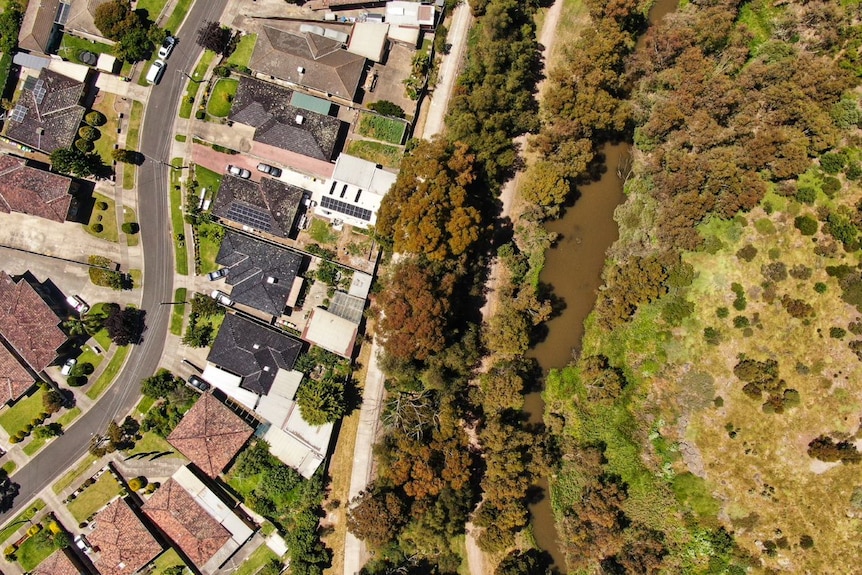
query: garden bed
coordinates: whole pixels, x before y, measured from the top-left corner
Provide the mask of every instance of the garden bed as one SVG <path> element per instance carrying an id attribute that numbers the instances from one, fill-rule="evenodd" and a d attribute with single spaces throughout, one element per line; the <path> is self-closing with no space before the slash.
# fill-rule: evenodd
<path id="1" fill-rule="evenodd" d="M 357 133 L 370 138 L 398 145 L 401 145 L 407 126 L 405 122 L 397 119 L 373 114 L 362 111 L 359 120 L 356 130 Z"/>
<path id="2" fill-rule="evenodd" d="M 347 152 L 349 154 L 389 168 L 398 168 L 400 164 L 403 154 L 402 150 L 395 146 L 379 142 L 363 140 L 354 140 L 348 143 Z"/>

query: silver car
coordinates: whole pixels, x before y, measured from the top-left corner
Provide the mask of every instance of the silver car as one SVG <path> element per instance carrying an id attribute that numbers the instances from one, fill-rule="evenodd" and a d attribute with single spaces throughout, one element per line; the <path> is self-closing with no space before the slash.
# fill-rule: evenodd
<path id="1" fill-rule="evenodd" d="M 246 179 L 250 179 L 251 175 L 250 171 L 244 168 L 232 165 L 227 165 L 226 171 L 231 175 L 241 178 Z"/>

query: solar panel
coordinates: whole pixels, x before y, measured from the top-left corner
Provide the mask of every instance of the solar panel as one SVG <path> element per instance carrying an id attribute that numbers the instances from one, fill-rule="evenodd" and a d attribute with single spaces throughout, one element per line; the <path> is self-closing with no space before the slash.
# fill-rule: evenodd
<path id="1" fill-rule="evenodd" d="M 16 122 L 23 122 L 26 115 L 27 109 L 22 106 L 18 105 L 10 112 L 9 119 Z"/>
<path id="2" fill-rule="evenodd" d="M 38 81 L 39 81 L 37 77 L 33 76 L 28 76 L 25 80 L 23 87 L 24 90 L 32 91 Z"/>
<path id="3" fill-rule="evenodd" d="M 333 210 L 340 213 L 366 221 L 370 221 L 373 213 L 369 210 L 343 202 L 327 196 L 324 196 L 321 200 L 321 206 L 324 208 Z"/>
<path id="4" fill-rule="evenodd" d="M 39 79 L 36 83 L 33 89 L 34 98 L 37 104 L 41 104 L 47 92 L 43 80 Z"/>
<path id="5" fill-rule="evenodd" d="M 264 210 L 248 205 L 238 203 L 234 203 L 227 209 L 226 217 L 243 225 L 259 230 L 268 232 L 272 230 L 270 214 Z"/>

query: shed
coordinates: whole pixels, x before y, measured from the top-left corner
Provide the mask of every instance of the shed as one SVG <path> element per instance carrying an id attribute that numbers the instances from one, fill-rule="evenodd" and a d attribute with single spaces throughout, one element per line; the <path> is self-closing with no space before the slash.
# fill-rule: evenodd
<path id="1" fill-rule="evenodd" d="M 118 61 L 116 57 L 106 53 L 100 53 L 97 62 L 96 66 L 97 70 L 102 71 L 113 74 L 116 70 Z"/>
<path id="2" fill-rule="evenodd" d="M 376 22 L 357 22 L 354 26 L 347 51 L 362 56 L 375 62 L 382 62 L 387 45 L 387 34 L 389 30 L 389 24 Z"/>
<path id="3" fill-rule="evenodd" d="M 348 320 L 338 316 L 322 308 L 314 308 L 306 326 L 302 333 L 302 339 L 345 358 L 351 359 L 358 331 L 358 325 Z"/>

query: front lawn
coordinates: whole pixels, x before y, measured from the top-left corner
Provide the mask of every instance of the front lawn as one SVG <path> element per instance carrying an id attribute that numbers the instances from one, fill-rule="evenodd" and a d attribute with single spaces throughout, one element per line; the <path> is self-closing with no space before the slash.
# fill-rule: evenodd
<path id="1" fill-rule="evenodd" d="M 198 189 L 201 194 L 205 188 L 209 192 L 209 199 L 213 199 L 215 194 L 220 186 L 222 179 L 222 175 L 199 165 L 195 165 L 194 170 L 194 178 L 198 183 Z"/>
<path id="2" fill-rule="evenodd" d="M 137 412 L 141 414 L 141 415 L 145 415 L 153 405 L 155 403 L 155 399 L 151 397 L 144 395 L 136 407 Z"/>
<path id="3" fill-rule="evenodd" d="M 172 225 L 175 255 L 175 262 L 176 272 L 181 275 L 188 275 L 188 260 L 185 233 L 185 228 L 182 210 L 182 191 L 180 182 L 181 170 L 172 168 L 171 173 L 170 206 L 171 218 Z M 171 162 L 172 166 L 180 167 L 183 163 L 183 158 L 173 158 Z"/>
<path id="4" fill-rule="evenodd" d="M 132 104 L 127 134 L 126 145 L 126 149 L 138 151 L 140 128 L 143 111 L 143 105 L 135 100 Z M 123 164 L 123 189 L 134 189 L 135 183 L 136 166 L 132 164 Z"/>
<path id="5" fill-rule="evenodd" d="M 41 499 L 37 499 L 29 507 L 18 514 L 4 529 L 0 530 L 0 544 L 4 543 L 21 528 L 23 523 L 32 518 L 41 510 L 45 507 L 45 503 Z"/>
<path id="6" fill-rule="evenodd" d="M 168 0 L 138 0 L 135 7 L 135 11 L 142 10 L 146 10 L 148 16 L 151 21 L 156 22 L 164 7 Z"/>
<path id="7" fill-rule="evenodd" d="M 365 112 L 361 112 L 358 126 L 356 130 L 359 134 L 375 139 L 398 145 L 401 145 L 406 128 L 405 122 L 397 119 L 372 114 Z"/>
<path id="8" fill-rule="evenodd" d="M 112 152 L 115 148 L 117 141 L 118 115 L 114 107 L 116 95 L 105 92 L 101 93 L 102 98 L 93 108 L 103 114 L 107 120 L 105 124 L 97 127 L 101 135 L 94 143 L 95 147 L 94 151 L 100 156 L 106 165 L 111 165 L 113 161 Z"/>
<path id="9" fill-rule="evenodd" d="M 240 40 L 235 50 L 226 61 L 226 65 L 234 65 L 240 67 L 247 68 L 249 64 L 257 39 L 257 34 L 245 34 Z"/>
<path id="10" fill-rule="evenodd" d="M 221 118 L 229 116 L 233 99 L 235 97 L 239 81 L 232 78 L 221 78 L 216 83 L 211 92 L 207 105 L 208 113 L 213 116 Z"/>
<path id="11" fill-rule="evenodd" d="M 68 509 L 78 522 L 88 521 L 89 517 L 104 507 L 110 501 L 119 495 L 121 487 L 119 483 L 111 473 L 105 471 L 95 483 L 85 488 L 83 492 L 78 495 L 77 498 L 67 504 Z"/>
<path id="12" fill-rule="evenodd" d="M 128 353 L 132 345 L 127 345 L 117 348 L 114 354 L 106 368 L 95 383 L 87 390 L 86 395 L 91 399 L 95 400 L 108 388 L 115 378 L 123 364 Z"/>
<path id="13" fill-rule="evenodd" d="M 16 552 L 17 560 L 24 572 L 28 573 L 34 569 L 45 559 L 49 556 L 56 550 L 51 533 L 46 527 L 36 534 L 28 538 Z"/>
<path id="14" fill-rule="evenodd" d="M 24 430 L 26 425 L 30 424 L 36 417 L 44 411 L 43 403 L 44 391 L 40 386 L 35 393 L 18 401 L 15 405 L 5 410 L 0 416 L 0 425 L 10 436 L 14 435 L 19 431 Z"/>
<path id="15" fill-rule="evenodd" d="M 211 222 L 206 222 L 198 225 L 198 248 L 200 256 L 200 273 L 208 273 L 219 268 L 215 261 L 219 253 L 221 242 L 219 238 L 223 238 L 223 229 L 219 224 Z"/>
<path id="16" fill-rule="evenodd" d="M 179 0 L 167 21 L 163 27 L 168 33 L 175 34 L 178 30 L 184 19 L 190 7 L 192 0 Z M 192 41 L 191 39 L 186 41 Z"/>
<path id="17" fill-rule="evenodd" d="M 175 450 L 164 438 L 151 431 L 142 433 L 141 439 L 136 441 L 134 447 L 128 451 L 128 455 L 141 454 L 154 454 L 170 452 L 175 454 Z"/>
<path id="18" fill-rule="evenodd" d="M 93 192 L 94 206 L 88 224 L 85 228 L 88 233 L 96 237 L 107 241 L 114 242 L 118 242 L 118 232 L 115 203 L 113 199 L 97 192 Z M 101 231 L 97 231 L 94 228 L 97 224 L 102 226 Z M 98 206 L 107 206 L 102 209 Z"/>
<path id="19" fill-rule="evenodd" d="M 124 206 L 123 211 L 123 215 L 124 223 L 138 224 L 135 212 L 131 207 Z M 134 233 L 127 233 L 126 236 L 127 245 L 131 247 L 137 246 L 139 243 L 139 230 Z"/>
<path id="20" fill-rule="evenodd" d="M 364 140 L 352 140 L 347 147 L 347 153 L 354 156 L 391 168 L 398 168 L 400 164 L 403 154 L 402 150 L 397 147 L 379 142 Z"/>
<path id="21" fill-rule="evenodd" d="M 79 364 L 90 363 L 95 370 L 99 366 L 104 359 L 104 353 L 96 354 L 92 347 L 86 345 L 82 347 L 82 354 L 77 359 Z"/>

